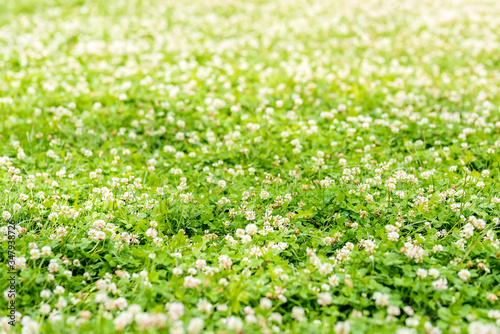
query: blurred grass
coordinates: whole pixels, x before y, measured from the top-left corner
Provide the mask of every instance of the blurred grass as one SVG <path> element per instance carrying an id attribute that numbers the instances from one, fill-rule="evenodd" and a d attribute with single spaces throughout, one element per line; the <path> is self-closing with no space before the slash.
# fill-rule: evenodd
<path id="1" fill-rule="evenodd" d="M 45 12 L 51 8 L 58 7 L 72 7 L 84 4 L 85 0 L 2 0 L 0 3 L 0 26 L 4 25 L 22 15 L 31 16 L 40 13 L 40 14 Z"/>
<path id="2" fill-rule="evenodd" d="M 0 27 L 9 23 L 10 21 L 15 20 L 22 16 L 28 16 L 45 15 L 50 9 L 57 8 L 63 13 L 78 10 L 87 5 L 97 9 L 100 14 L 105 15 L 136 15 L 141 14 L 136 10 L 144 6 L 153 5 L 152 1 L 134 0 L 115 0 L 111 1 L 105 0 L 0 0 Z M 160 4 L 164 2 L 162 0 Z"/>

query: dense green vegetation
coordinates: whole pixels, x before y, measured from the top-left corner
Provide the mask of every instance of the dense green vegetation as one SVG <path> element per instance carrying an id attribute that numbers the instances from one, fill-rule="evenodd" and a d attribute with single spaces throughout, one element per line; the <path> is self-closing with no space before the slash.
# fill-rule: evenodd
<path id="1" fill-rule="evenodd" d="M 0 139 L 1 219 L 0 291 L 5 292 L 0 313 L 0 333 L 329 333 L 500 333 L 500 255 L 499 228 L 500 96 L 500 2 L 479 0 L 369 1 L 208 0 L 26 1 L 0 2 Z M 16 308 L 15 327 L 9 326 L 11 299 Z M 9 295 L 11 272 L 15 272 L 15 299 Z"/>

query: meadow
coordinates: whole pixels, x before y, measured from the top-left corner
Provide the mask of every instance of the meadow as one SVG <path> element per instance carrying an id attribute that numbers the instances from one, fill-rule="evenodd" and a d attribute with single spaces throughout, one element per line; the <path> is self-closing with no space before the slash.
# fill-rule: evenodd
<path id="1" fill-rule="evenodd" d="M 350 1 L 310 0 L 67 0 L 5 0 L 0 3 L 0 288 L 0 333 L 155 333 L 192 334 L 295 333 L 500 334 L 500 184 L 500 2 L 492 0 L 354 0 Z"/>

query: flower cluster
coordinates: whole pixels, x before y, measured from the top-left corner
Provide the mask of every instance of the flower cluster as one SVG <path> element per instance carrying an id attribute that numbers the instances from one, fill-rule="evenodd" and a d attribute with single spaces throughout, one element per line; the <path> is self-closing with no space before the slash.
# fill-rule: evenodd
<path id="1" fill-rule="evenodd" d="M 0 174 L 2 187 L 0 229 L 2 278 L 13 268 L 17 276 L 16 327 L 12 328 L 6 309 L 0 310 L 0 333 L 274 333 L 471 333 L 500 333 L 500 171 L 500 56 L 500 2 L 491 0 L 395 1 L 237 1 L 207 0 L 177 1 L 61 1 L 48 4 L 25 0 L 0 6 L 0 43 Z M 6 279 L 0 285 L 5 302 L 13 300 Z M 10 238 L 15 236 L 15 250 L 9 249 Z"/>

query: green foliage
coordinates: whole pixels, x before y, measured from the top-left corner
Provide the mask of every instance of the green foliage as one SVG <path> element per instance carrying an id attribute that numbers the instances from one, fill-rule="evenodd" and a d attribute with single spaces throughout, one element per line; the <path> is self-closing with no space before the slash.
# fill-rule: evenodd
<path id="1" fill-rule="evenodd" d="M 498 44 L 500 3 L 491 0 L 424 2 L 414 0 L 391 3 L 376 1 L 229 1 L 87 0 L 9 1 L 0 2 L 0 133 L 1 229 L 0 276 L 8 278 L 16 272 L 16 326 L 8 325 L 9 280 L 0 280 L 0 290 L 5 292 L 0 315 L 0 333 L 319 333 L 499 333 L 500 317 L 499 179 L 500 121 L 498 89 L 500 74 Z M 15 226 L 15 269 L 9 270 L 9 226 Z"/>

